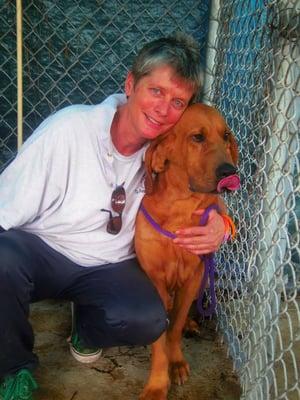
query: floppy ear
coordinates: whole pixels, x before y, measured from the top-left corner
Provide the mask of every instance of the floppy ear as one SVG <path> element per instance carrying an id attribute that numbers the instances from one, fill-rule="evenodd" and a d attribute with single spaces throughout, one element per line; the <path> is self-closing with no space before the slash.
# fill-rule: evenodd
<path id="1" fill-rule="evenodd" d="M 238 145 L 236 140 L 233 135 L 230 135 L 230 150 L 233 162 L 236 166 L 238 163 L 239 156 L 238 151 Z"/>
<path id="2" fill-rule="evenodd" d="M 150 194 L 153 193 L 155 176 L 153 175 L 164 171 L 167 166 L 167 162 L 172 150 L 173 144 L 175 140 L 174 135 L 168 133 L 160 136 L 151 143 L 146 152 L 145 157 L 145 167 L 146 171 L 145 184 L 146 194 Z"/>

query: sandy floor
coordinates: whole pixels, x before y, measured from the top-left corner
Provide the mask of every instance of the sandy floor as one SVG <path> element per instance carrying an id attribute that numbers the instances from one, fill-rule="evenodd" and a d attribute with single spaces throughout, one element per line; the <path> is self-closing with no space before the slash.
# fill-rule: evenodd
<path id="1" fill-rule="evenodd" d="M 95 363 L 87 366 L 76 362 L 69 353 L 68 345 L 66 339 L 70 331 L 70 308 L 68 303 L 50 302 L 43 302 L 32 306 L 32 320 L 36 338 L 35 350 L 40 359 L 40 365 L 35 374 L 40 387 L 35 396 L 35 400 L 117 400 L 122 399 L 136 400 L 146 381 L 150 363 L 150 357 L 149 348 L 141 347 L 131 347 L 113 348 L 105 350 L 101 359 Z M 180 387 L 172 386 L 167 399 L 171 400 L 238 400 L 240 396 L 240 388 L 236 377 L 233 373 L 231 360 L 227 358 L 225 347 L 221 345 L 215 330 L 213 322 L 208 321 L 203 328 L 201 337 L 184 339 L 184 351 L 191 368 L 191 375 L 189 380 L 185 385 Z"/>

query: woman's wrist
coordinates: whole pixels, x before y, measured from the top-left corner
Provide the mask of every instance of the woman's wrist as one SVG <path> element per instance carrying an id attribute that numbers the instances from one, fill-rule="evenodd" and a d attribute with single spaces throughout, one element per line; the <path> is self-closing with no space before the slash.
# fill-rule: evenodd
<path id="1" fill-rule="evenodd" d="M 225 230 L 223 239 L 223 243 L 228 241 L 229 239 L 233 239 L 235 236 L 236 232 L 236 228 L 234 223 L 232 219 L 226 214 L 220 214 L 223 220 L 225 228 Z"/>

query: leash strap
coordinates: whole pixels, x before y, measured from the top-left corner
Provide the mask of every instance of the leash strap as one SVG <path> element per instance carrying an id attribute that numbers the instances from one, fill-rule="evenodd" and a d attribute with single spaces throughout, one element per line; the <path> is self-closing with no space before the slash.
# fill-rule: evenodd
<path id="1" fill-rule="evenodd" d="M 204 263 L 204 274 L 199 291 L 197 302 L 197 307 L 200 314 L 205 317 L 211 316 L 215 312 L 216 306 L 215 281 L 215 265 L 214 252 L 206 255 L 200 256 L 199 257 Z M 200 219 L 199 225 L 204 226 L 208 222 L 209 213 L 213 210 L 220 212 L 219 207 L 215 204 L 208 206 Z M 209 306 L 205 309 L 203 307 L 203 300 L 205 291 L 208 281 L 210 282 L 209 288 L 210 302 Z"/>
<path id="2" fill-rule="evenodd" d="M 197 302 L 197 307 L 200 314 L 206 317 L 210 316 L 214 313 L 216 306 L 215 283 L 214 275 L 215 273 L 215 267 L 214 252 L 206 255 L 198 257 L 204 262 L 204 274 L 199 291 Z M 172 239 L 177 238 L 175 234 L 169 231 L 163 229 L 151 216 L 147 211 L 141 203 L 140 210 L 146 219 L 154 229 L 163 235 L 167 237 Z M 209 214 L 213 209 L 220 213 L 219 207 L 215 203 L 207 208 L 203 214 L 200 218 L 199 225 L 202 226 L 206 224 L 208 220 Z M 209 280 L 210 284 L 209 290 L 210 296 L 210 302 L 209 306 L 205 310 L 203 307 L 203 301 L 205 289 Z"/>

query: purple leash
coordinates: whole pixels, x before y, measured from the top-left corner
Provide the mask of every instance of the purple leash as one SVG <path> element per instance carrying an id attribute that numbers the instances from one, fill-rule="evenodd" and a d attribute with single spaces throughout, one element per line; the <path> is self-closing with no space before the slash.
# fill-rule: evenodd
<path id="1" fill-rule="evenodd" d="M 200 314 L 206 317 L 210 316 L 214 313 L 216 306 L 215 284 L 214 280 L 215 268 L 214 252 L 209 254 L 198 257 L 204 262 L 204 274 L 199 291 L 197 302 L 197 307 Z M 172 239 L 176 238 L 176 235 L 169 231 L 162 229 L 158 223 L 154 220 L 144 207 L 145 206 L 141 205 L 140 209 L 149 223 L 153 226 L 152 227 L 165 236 Z M 207 223 L 210 211 L 215 210 L 219 212 L 220 211 L 219 207 L 215 204 L 211 205 L 212 206 L 207 207 L 200 219 L 199 224 L 201 227 Z M 209 278 L 210 285 L 209 289 L 210 295 L 210 304 L 205 310 L 203 307 L 203 301 L 205 288 L 208 282 Z"/>
<path id="2" fill-rule="evenodd" d="M 215 312 L 216 306 L 215 283 L 214 275 L 215 273 L 215 264 L 214 253 L 210 253 L 199 257 L 204 263 L 204 274 L 199 291 L 197 302 L 197 306 L 199 313 L 205 317 L 211 316 Z M 220 212 L 219 208 L 215 203 L 207 208 L 203 214 L 200 219 L 199 225 L 203 226 L 207 223 L 210 211 L 214 209 L 218 212 Z M 205 289 L 209 279 L 210 284 L 209 287 L 210 298 L 210 302 L 209 306 L 205 309 L 203 307 L 203 301 Z"/>

